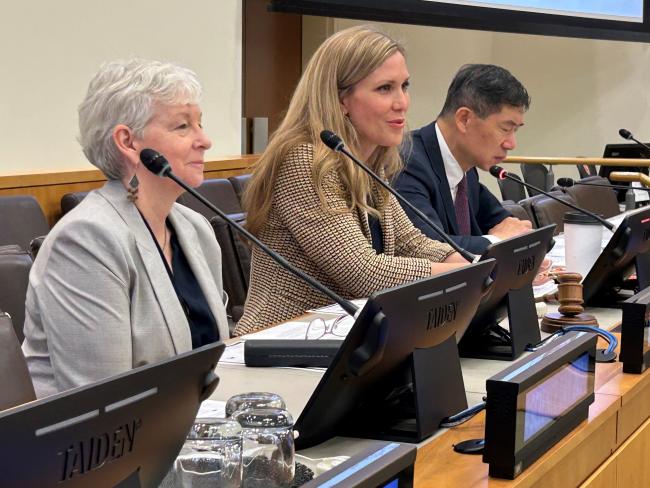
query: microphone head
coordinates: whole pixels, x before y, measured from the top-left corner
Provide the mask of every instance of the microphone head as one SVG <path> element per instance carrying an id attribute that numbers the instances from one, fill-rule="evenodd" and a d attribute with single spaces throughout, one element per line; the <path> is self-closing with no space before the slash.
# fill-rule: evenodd
<path id="1" fill-rule="evenodd" d="M 504 179 L 507 173 L 502 167 L 495 165 L 489 168 L 489 173 L 493 176 L 499 179 Z"/>
<path id="2" fill-rule="evenodd" d="M 618 132 L 621 137 L 627 140 L 631 140 L 633 137 L 632 133 L 628 130 L 623 128 L 624 129 L 619 129 L 619 132 Z"/>
<path id="3" fill-rule="evenodd" d="M 562 187 L 570 187 L 574 186 L 575 182 L 572 178 L 565 177 L 557 179 L 557 184 Z"/>
<path id="4" fill-rule="evenodd" d="M 143 164 L 148 170 L 157 175 L 162 177 L 166 176 L 172 171 L 169 163 L 163 155 L 153 149 L 147 148 L 141 151 L 140 155 L 140 159 Z"/>
<path id="5" fill-rule="evenodd" d="M 320 137 L 323 143 L 328 147 L 334 151 L 340 151 L 344 146 L 342 139 L 338 135 L 333 132 L 329 130 L 324 130 L 320 132 Z"/>

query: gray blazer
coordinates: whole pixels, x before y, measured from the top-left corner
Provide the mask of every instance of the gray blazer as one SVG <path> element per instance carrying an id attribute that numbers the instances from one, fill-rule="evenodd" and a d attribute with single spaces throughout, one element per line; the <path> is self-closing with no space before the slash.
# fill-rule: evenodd
<path id="1" fill-rule="evenodd" d="M 76 208 L 61 219 L 48 235 L 31 270 L 26 302 L 23 348 L 37 396 L 42 397 L 95 381 L 190 350 L 192 346 L 189 325 L 153 239 L 135 206 L 127 200 L 127 193 L 120 181 L 110 181 L 101 189 L 90 193 Z M 217 324 L 221 341 L 229 337 L 225 307 L 222 298 L 221 253 L 211 226 L 203 216 L 179 204 L 174 204 L 169 217 L 177 234 L 179 242 L 203 292 Z"/>

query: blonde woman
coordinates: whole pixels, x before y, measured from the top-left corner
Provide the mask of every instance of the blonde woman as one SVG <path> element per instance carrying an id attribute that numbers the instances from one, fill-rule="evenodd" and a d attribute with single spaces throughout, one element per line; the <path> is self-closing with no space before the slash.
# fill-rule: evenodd
<path id="1" fill-rule="evenodd" d="M 390 179 L 403 167 L 398 150 L 404 136 L 409 99 L 409 76 L 403 47 L 388 36 L 370 27 L 353 27 L 333 35 L 320 46 L 307 66 L 291 101 L 285 118 L 258 162 L 244 197 L 249 230 L 299 268 L 348 299 L 365 297 L 376 291 L 422 278 L 467 264 L 450 246 L 429 239 L 413 226 L 396 200 L 345 157 L 331 151 L 320 141 L 319 134 L 324 129 L 332 130 L 344 139 L 349 149 L 385 178 Z M 328 302 L 327 298 L 281 268 L 265 255 L 254 248 L 249 292 L 244 313 L 235 330 L 236 335 L 251 332 L 291 318 Z"/>

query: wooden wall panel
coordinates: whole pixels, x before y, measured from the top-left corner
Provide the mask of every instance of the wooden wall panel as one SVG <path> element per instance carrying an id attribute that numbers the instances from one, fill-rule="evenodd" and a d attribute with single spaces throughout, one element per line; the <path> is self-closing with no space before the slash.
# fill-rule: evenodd
<path id="1" fill-rule="evenodd" d="M 51 173 L 15 174 L 0 175 L 0 195 L 32 195 L 38 200 L 51 226 L 55 224 L 61 216 L 60 201 L 62 196 L 68 193 L 91 190 L 103 186 L 105 179 L 99 170 L 83 170 Z M 257 159 L 257 155 L 226 157 L 217 161 L 206 162 L 204 174 L 206 178 L 223 178 L 251 172 L 251 168 Z"/>
<path id="2" fill-rule="evenodd" d="M 576 447 L 563 453 L 559 462 L 543 476 L 530 486 L 536 488 L 572 488 L 578 486 L 603 463 L 610 457 L 615 448 L 616 436 L 616 415 L 609 418 L 597 429 L 588 436 Z M 538 461 L 543 463 L 544 457 Z M 527 485 L 521 484 L 522 488 Z"/>
<path id="3" fill-rule="evenodd" d="M 648 460 L 650 456 L 650 419 L 637 430 L 629 438 L 593 475 L 582 484 L 579 488 L 648 488 L 650 484 L 650 464 Z"/>
<path id="4" fill-rule="evenodd" d="M 622 371 L 607 381 L 598 391 L 605 394 L 621 396 L 622 404 L 618 417 L 617 444 L 619 446 L 637 429 L 650 417 L 650 374 L 645 373 L 640 375 L 628 374 L 623 374 Z"/>
<path id="5" fill-rule="evenodd" d="M 636 394 L 624 396 L 622 408 L 619 414 L 618 444 L 620 444 L 626 439 L 642 424 L 650 417 L 650 376 L 644 375 L 643 380 L 639 382 L 639 386 L 635 390 Z M 650 483 L 645 486 L 650 487 Z"/>
<path id="6" fill-rule="evenodd" d="M 266 11 L 268 0 L 243 0 L 243 118 L 265 117 L 269 118 L 269 135 L 275 130 L 282 119 L 302 71 L 302 15 L 271 12 Z"/>
<path id="7" fill-rule="evenodd" d="M 650 419 L 624 443 L 616 454 L 617 488 L 650 488 Z"/>
<path id="8" fill-rule="evenodd" d="M 617 479 L 617 466 L 616 459 L 612 459 L 603 464 L 599 469 L 582 484 L 581 483 L 580 488 L 612 488 L 616 487 Z"/>

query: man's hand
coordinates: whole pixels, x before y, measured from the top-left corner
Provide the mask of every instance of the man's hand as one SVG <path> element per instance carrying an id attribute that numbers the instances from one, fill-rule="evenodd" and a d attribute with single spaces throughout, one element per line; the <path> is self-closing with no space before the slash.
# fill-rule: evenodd
<path id="1" fill-rule="evenodd" d="M 525 233 L 531 230 L 532 226 L 531 222 L 527 220 L 523 220 L 513 217 L 508 217 L 489 230 L 488 234 L 493 235 L 501 239 L 505 239 Z"/>

